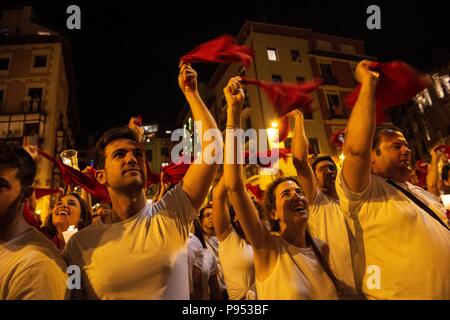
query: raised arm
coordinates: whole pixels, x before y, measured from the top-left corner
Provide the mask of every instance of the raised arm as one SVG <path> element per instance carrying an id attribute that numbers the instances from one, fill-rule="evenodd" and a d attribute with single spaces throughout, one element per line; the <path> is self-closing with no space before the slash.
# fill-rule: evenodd
<path id="1" fill-rule="evenodd" d="M 223 241 L 229 234 L 231 232 L 232 228 L 229 212 L 227 204 L 227 191 L 225 185 L 224 177 L 222 176 L 219 181 L 216 185 L 213 190 L 212 211 L 213 217 L 213 221 L 215 233 L 219 241 Z"/>
<path id="2" fill-rule="evenodd" d="M 308 142 L 304 127 L 304 119 L 303 114 L 298 110 L 296 110 L 288 114 L 295 119 L 294 132 L 292 142 L 292 149 L 293 163 L 296 170 L 298 179 L 308 200 L 309 203 L 312 203 L 317 193 L 317 182 L 313 171 L 308 161 Z"/>
<path id="3" fill-rule="evenodd" d="M 240 78 L 236 77 L 230 80 L 224 91 L 225 97 L 228 105 L 227 114 L 227 124 L 225 144 L 225 152 L 224 171 L 225 185 L 232 205 L 237 215 L 239 221 L 250 243 L 254 249 L 267 249 L 267 244 L 272 243 L 270 240 L 270 234 L 259 219 L 257 210 L 245 188 L 243 173 L 243 164 L 238 164 L 237 145 L 235 135 L 236 129 L 240 128 L 240 117 L 244 99 L 244 94 L 238 79 Z"/>
<path id="4" fill-rule="evenodd" d="M 356 192 L 361 192 L 368 185 L 371 169 L 371 147 L 376 125 L 376 115 L 375 94 L 378 77 L 378 73 L 368 70 L 371 62 L 367 60 L 363 60 L 357 66 L 355 72 L 355 77 L 361 84 L 361 90 L 348 122 L 347 128 L 347 132 L 343 149 L 345 157 L 342 172 L 344 180 L 351 191 Z"/>
<path id="5" fill-rule="evenodd" d="M 431 193 L 439 197 L 441 194 L 440 195 L 439 184 L 439 163 L 441 160 L 442 156 L 442 152 L 435 148 L 430 151 L 431 157 L 431 162 L 429 166 L 428 167 L 428 171 L 426 179 L 427 186 L 427 190 Z"/>
<path id="6" fill-rule="evenodd" d="M 179 77 L 178 76 L 179 85 L 187 100 L 190 106 L 194 121 L 200 122 L 202 126 L 202 133 L 210 129 L 214 129 L 218 130 L 217 125 L 214 119 L 208 109 L 203 102 L 199 94 L 197 84 L 197 73 L 189 64 L 181 63 Z M 191 201 L 194 208 L 198 210 L 201 206 L 204 200 L 207 195 L 218 167 L 217 163 L 207 164 L 203 158 L 200 165 L 193 163 L 188 170 L 183 179 L 183 189 L 186 193 Z M 205 135 L 201 134 L 201 146 L 202 150 L 201 155 L 203 157 L 205 150 L 210 143 L 214 143 L 217 150 L 223 150 L 223 143 L 221 135 L 219 140 L 210 142 L 204 140 Z"/>

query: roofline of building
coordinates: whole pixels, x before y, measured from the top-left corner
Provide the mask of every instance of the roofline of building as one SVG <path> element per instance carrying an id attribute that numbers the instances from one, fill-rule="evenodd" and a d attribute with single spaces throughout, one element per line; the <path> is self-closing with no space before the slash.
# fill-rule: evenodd
<path id="1" fill-rule="evenodd" d="M 276 35 L 282 35 L 294 37 L 307 38 L 322 37 L 336 39 L 342 42 L 364 44 L 364 41 L 358 39 L 348 38 L 313 32 L 312 29 L 273 24 L 251 21 L 247 20 L 236 37 L 236 42 L 243 44 L 248 38 L 252 32 L 257 32 Z M 343 52 L 327 51 L 315 49 L 309 53 L 319 55 L 320 52 L 324 56 L 333 57 L 346 60 L 357 61 L 364 59 L 378 60 L 374 57 L 364 55 L 341 53 Z M 208 88 L 212 89 L 217 83 L 230 65 L 224 64 L 220 64 L 216 69 L 207 84 Z"/>
<path id="2" fill-rule="evenodd" d="M 12 2 L 3 4 L 0 5 L 0 11 L 11 10 L 20 10 L 28 6 L 33 8 L 33 4 L 29 1 L 25 1 L 17 3 Z M 31 14 L 31 22 L 50 30 L 60 34 L 64 32 L 63 31 L 38 19 L 35 15 L 33 10 L 32 8 Z"/>
<path id="3" fill-rule="evenodd" d="M 289 26 L 274 24 L 264 23 L 252 21 L 247 20 L 236 37 L 237 41 L 240 43 L 244 43 L 248 36 L 251 31 L 256 32 L 278 35 L 283 35 L 295 37 L 322 37 L 334 39 L 343 42 L 351 42 L 355 43 L 364 44 L 363 40 L 338 36 L 327 34 L 315 32 L 312 29 Z"/>

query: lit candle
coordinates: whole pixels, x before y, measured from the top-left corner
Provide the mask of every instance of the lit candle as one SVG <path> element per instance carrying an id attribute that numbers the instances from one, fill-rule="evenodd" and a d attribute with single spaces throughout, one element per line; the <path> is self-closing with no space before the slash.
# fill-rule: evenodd
<path id="1" fill-rule="evenodd" d="M 63 232 L 62 231 L 65 242 L 66 243 L 68 243 L 69 239 L 79 230 L 72 225 L 68 227 L 68 230 Z"/>

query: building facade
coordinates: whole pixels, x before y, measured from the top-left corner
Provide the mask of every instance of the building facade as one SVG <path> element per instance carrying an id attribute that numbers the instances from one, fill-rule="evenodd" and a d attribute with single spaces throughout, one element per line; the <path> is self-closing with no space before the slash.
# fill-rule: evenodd
<path id="1" fill-rule="evenodd" d="M 376 59 L 365 55 L 364 41 L 317 33 L 309 29 L 246 21 L 236 38 L 237 42 L 253 49 L 255 53 L 255 58 L 249 69 L 245 70 L 236 64 L 226 65 L 220 65 L 208 83 L 208 95 L 212 97 L 212 110 L 220 127 L 224 129 L 226 122 L 226 104 L 222 91 L 231 77 L 240 75 L 265 81 L 289 83 L 301 83 L 321 76 L 324 82 L 314 94 L 313 107 L 315 111 L 311 114 L 305 114 L 305 129 L 311 146 L 316 154 L 329 154 L 338 159 L 340 153 L 330 141 L 332 134 L 346 126 L 349 113 L 343 102 L 344 97 L 351 92 L 356 84 L 353 75 L 354 68 L 358 62 L 364 59 Z M 247 86 L 246 91 L 246 100 L 242 114 L 242 121 L 244 129 L 253 128 L 257 130 L 262 129 L 269 129 L 276 125 L 276 117 L 270 104 L 261 90 L 254 86 Z M 285 175 L 295 174 L 291 161 L 289 157 L 287 162 L 281 162 L 280 167 Z M 286 142 L 278 147 L 290 147 L 292 136 L 291 131 Z M 256 171 L 250 169 L 246 177 L 251 180 Z M 258 181 L 262 186 L 271 181 L 266 181 Z"/>
<path id="2" fill-rule="evenodd" d="M 36 21 L 33 16 L 31 6 L 25 5 L 6 5 L 1 7 L 0 24 L 0 139 L 15 141 L 20 143 L 37 145 L 41 149 L 58 158 L 60 152 L 73 146 L 73 138 L 79 127 L 78 115 L 75 100 L 75 83 L 70 44 L 66 38 L 56 31 Z M 42 159 L 39 163 L 35 183 L 36 187 L 59 187 L 61 183 L 60 174 L 49 161 Z M 51 197 L 45 197 L 37 201 L 37 213 L 48 214 L 51 203 Z"/>

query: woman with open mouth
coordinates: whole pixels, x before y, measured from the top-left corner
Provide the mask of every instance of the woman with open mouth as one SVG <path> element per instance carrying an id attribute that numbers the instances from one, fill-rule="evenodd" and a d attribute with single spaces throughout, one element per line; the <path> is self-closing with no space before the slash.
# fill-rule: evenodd
<path id="1" fill-rule="evenodd" d="M 309 214 L 308 202 L 295 178 L 285 177 L 275 180 L 265 191 L 265 207 L 266 213 L 272 222 L 272 227 L 279 226 L 278 233 L 272 233 L 266 228 L 258 217 L 257 210 L 245 189 L 242 164 L 237 161 L 235 134 L 240 125 L 241 113 L 244 100 L 244 93 L 238 76 L 230 80 L 224 91 L 228 107 L 225 146 L 224 178 L 229 198 L 249 242 L 253 248 L 255 269 L 257 298 L 261 300 L 293 300 L 316 299 L 337 299 L 342 286 L 330 269 L 326 260 L 327 250 L 326 244 L 313 239 L 306 228 Z"/>
<path id="2" fill-rule="evenodd" d="M 91 216 L 89 208 L 85 202 L 78 193 L 73 192 L 64 196 L 57 201 L 51 213 L 46 217 L 44 225 L 45 233 L 56 246 L 62 251 L 66 243 L 63 236 L 63 232 L 68 230 L 69 226 L 73 226 L 79 230 L 83 229 L 91 223 Z"/>

